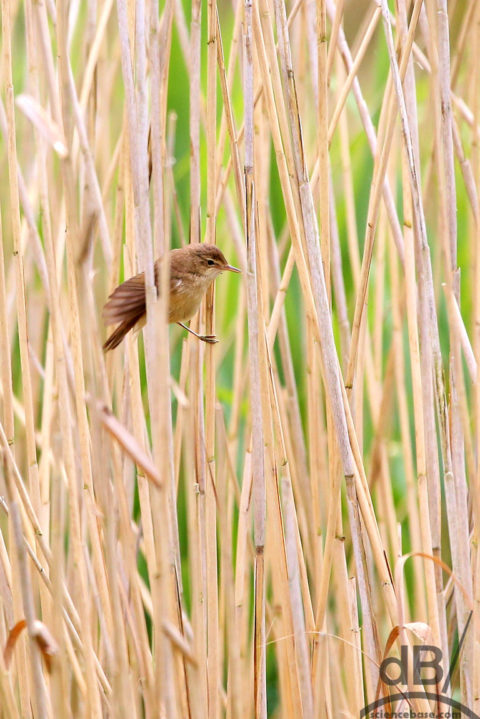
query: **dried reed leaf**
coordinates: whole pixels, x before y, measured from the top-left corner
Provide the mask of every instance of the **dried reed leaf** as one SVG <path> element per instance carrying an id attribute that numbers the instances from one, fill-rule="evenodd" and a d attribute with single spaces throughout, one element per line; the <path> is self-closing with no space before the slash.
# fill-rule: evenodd
<path id="1" fill-rule="evenodd" d="M 66 158 L 68 154 L 68 150 L 62 133 L 58 125 L 43 107 L 39 103 L 34 97 L 26 94 L 21 94 L 16 97 L 16 104 L 37 129 L 44 138 L 61 158 Z"/>
<path id="2" fill-rule="evenodd" d="M 155 465 L 149 456 L 146 454 L 132 434 L 124 427 L 107 406 L 97 402 L 95 408 L 103 425 L 107 431 L 118 443 L 130 458 L 145 475 L 150 482 L 159 488 L 162 487 L 163 481 Z"/>

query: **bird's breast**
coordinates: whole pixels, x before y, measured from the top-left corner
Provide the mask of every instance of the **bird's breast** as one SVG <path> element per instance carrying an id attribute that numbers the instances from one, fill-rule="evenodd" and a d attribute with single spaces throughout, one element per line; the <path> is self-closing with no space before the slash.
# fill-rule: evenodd
<path id="1" fill-rule="evenodd" d="M 201 302 L 210 282 L 206 283 L 201 278 L 197 279 L 193 277 L 189 276 L 185 279 L 171 276 L 169 314 L 169 323 L 182 322 L 190 320 L 198 310 Z"/>

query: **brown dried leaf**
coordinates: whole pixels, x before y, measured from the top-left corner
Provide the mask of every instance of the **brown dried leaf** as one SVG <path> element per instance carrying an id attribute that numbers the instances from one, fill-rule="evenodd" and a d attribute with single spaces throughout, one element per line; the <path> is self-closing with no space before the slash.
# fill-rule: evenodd
<path id="1" fill-rule="evenodd" d="M 35 619 L 32 635 L 36 641 L 40 649 L 46 665 L 48 672 L 51 672 L 52 666 L 52 658 L 58 653 L 59 648 L 50 631 L 44 623 Z"/>
<path id="2" fill-rule="evenodd" d="M 410 631 L 423 643 L 425 643 L 432 640 L 432 633 L 431 629 L 429 625 L 423 622 L 409 622 L 403 626 Z"/>
<path id="3" fill-rule="evenodd" d="M 58 645 L 45 624 L 39 620 L 35 620 L 33 626 L 32 633 L 32 637 L 36 642 L 43 656 L 48 671 L 51 672 L 51 662 L 54 655 L 58 653 Z M 5 666 L 8 668 L 10 664 L 14 648 L 21 633 L 27 626 L 27 623 L 25 619 L 20 619 L 10 631 L 4 650 L 4 656 Z"/>
<path id="4" fill-rule="evenodd" d="M 21 619 L 13 626 L 9 633 L 7 641 L 4 650 L 3 654 L 6 668 L 8 668 L 10 663 L 14 648 L 19 637 L 22 631 L 26 626 L 26 619 Z"/>
<path id="5" fill-rule="evenodd" d="M 125 452 L 132 460 L 144 473 L 147 479 L 159 488 L 162 486 L 162 480 L 153 462 L 139 444 L 135 438 L 127 429 L 113 414 L 107 406 L 98 403 L 96 406 L 100 419 L 108 433 L 118 442 Z"/>

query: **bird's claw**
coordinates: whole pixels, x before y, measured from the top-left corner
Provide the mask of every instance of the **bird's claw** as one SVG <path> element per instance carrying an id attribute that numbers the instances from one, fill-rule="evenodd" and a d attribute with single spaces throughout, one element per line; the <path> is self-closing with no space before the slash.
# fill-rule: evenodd
<path id="1" fill-rule="evenodd" d="M 205 342 L 210 344 L 214 344 L 219 342 L 215 335 L 203 335 L 198 338 Z"/>

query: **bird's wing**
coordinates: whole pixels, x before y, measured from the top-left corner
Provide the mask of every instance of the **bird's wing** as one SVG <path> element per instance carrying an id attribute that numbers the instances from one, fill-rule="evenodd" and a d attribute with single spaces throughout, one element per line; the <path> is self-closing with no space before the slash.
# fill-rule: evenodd
<path id="1" fill-rule="evenodd" d="M 119 322 L 127 321 L 136 317 L 139 318 L 145 311 L 146 300 L 145 293 L 145 284 L 144 273 L 142 272 L 132 277 L 124 282 L 116 288 L 109 298 L 103 309 L 103 318 L 106 324 L 112 324 Z"/>
<path id="2" fill-rule="evenodd" d="M 179 294 L 183 292 L 185 288 L 184 286 L 185 284 L 183 280 L 179 277 L 171 277 L 170 280 L 170 292 L 174 295 Z"/>

